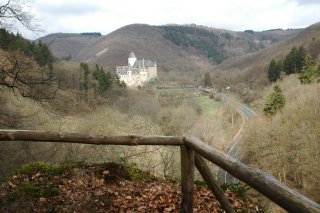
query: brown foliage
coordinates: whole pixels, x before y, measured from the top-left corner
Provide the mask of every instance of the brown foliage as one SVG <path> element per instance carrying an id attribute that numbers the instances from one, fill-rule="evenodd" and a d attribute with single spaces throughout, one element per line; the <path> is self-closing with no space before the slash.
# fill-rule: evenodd
<path id="1" fill-rule="evenodd" d="M 304 85 L 300 85 L 296 76 L 290 76 L 281 83 L 287 103 L 282 112 L 274 116 L 273 118 L 259 117 L 251 122 L 244 138 L 246 142 L 246 161 L 259 167 L 259 168 L 272 174 L 282 182 L 300 191 L 315 200 L 319 200 L 320 184 L 320 170 L 318 164 L 320 160 L 320 143 L 320 121 L 319 100 L 320 88 L 319 84 Z M 258 105 L 261 110 L 263 106 L 262 103 Z"/>
<path id="2" fill-rule="evenodd" d="M 288 40 L 274 44 L 256 53 L 228 59 L 214 68 L 221 76 L 218 76 L 219 80 L 215 81 L 219 86 L 221 88 L 228 86 L 238 87 L 235 92 L 239 93 L 244 100 L 248 103 L 252 103 L 253 99 L 257 99 L 260 97 L 255 97 L 256 94 L 249 94 L 258 91 L 269 85 L 267 74 L 268 66 L 272 58 L 277 59 L 284 59 L 285 57 L 294 46 L 304 46 L 310 53 L 315 60 L 319 62 L 319 40 L 317 39 L 320 35 L 320 24 L 318 23 L 306 28 Z M 243 85 L 245 85 L 250 91 L 242 91 Z"/>
<path id="3" fill-rule="evenodd" d="M 34 170 L 27 173 L 19 173 L 10 178 L 0 189 L 0 209 L 2 212 L 13 211 L 25 211 L 27 212 L 31 209 L 36 212 L 60 211 L 67 212 L 106 212 L 179 212 L 181 198 L 179 184 L 173 181 L 157 181 L 150 183 L 146 183 L 142 181 L 132 181 L 130 176 L 121 167 L 113 163 L 96 165 L 68 166 L 62 169 L 57 169 L 50 173 L 39 170 Z M 195 188 L 194 209 L 198 212 L 221 212 L 220 205 L 214 197 L 211 191 L 207 187 Z M 226 190 L 226 194 L 233 207 L 237 210 L 241 211 L 259 212 L 259 207 L 253 203 L 246 202 L 240 198 L 232 191 Z M 42 193 L 40 189 L 45 189 L 51 193 Z"/>

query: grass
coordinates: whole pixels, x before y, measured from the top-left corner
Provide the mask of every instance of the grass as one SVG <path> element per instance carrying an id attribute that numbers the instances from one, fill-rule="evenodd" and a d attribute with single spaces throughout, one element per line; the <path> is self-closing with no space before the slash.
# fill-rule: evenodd
<path id="1" fill-rule="evenodd" d="M 27 164 L 20 167 L 17 171 L 14 177 L 17 179 L 10 179 L 7 181 L 15 183 L 15 188 L 9 193 L 8 197 L 0 202 L 10 202 L 8 203 L 14 202 L 18 200 L 23 201 L 23 202 L 27 200 L 40 198 L 42 197 L 46 198 L 55 196 L 59 195 L 59 190 L 58 183 L 55 177 L 62 174 L 65 167 L 61 165 L 55 164 L 48 164 L 41 162 L 37 162 L 35 163 Z M 22 182 L 18 182 L 16 181 L 23 178 Z"/>
<path id="2" fill-rule="evenodd" d="M 46 198 L 53 197 L 59 195 L 59 189 L 57 185 L 52 186 L 50 185 L 40 185 L 36 183 L 26 181 L 19 185 L 17 189 L 10 193 L 7 198 L 1 201 L 2 202 L 10 202 L 8 203 L 14 202 L 18 200 L 24 201 L 36 198 L 36 199 L 42 197 Z"/>
<path id="3" fill-rule="evenodd" d="M 221 187 L 225 192 L 228 189 L 236 193 L 239 197 L 244 198 L 245 198 L 246 195 L 248 190 L 250 189 L 247 185 L 239 183 L 233 183 L 229 184 L 225 183 L 221 185 Z"/>
<path id="4" fill-rule="evenodd" d="M 51 164 L 47 164 L 42 162 L 36 162 L 34 163 L 33 163 L 21 166 L 18 170 L 17 173 L 22 174 L 30 174 L 36 172 L 40 172 L 44 174 L 52 175 L 53 176 L 61 174 L 63 171 L 63 167 L 60 165 Z"/>
<path id="5" fill-rule="evenodd" d="M 28 182 L 23 182 L 14 193 L 14 197 L 12 198 L 18 199 L 22 197 L 40 198 L 41 197 L 50 197 L 59 195 L 59 191 L 58 186 L 42 185 L 36 183 L 30 182 L 26 181 Z"/>
<path id="6" fill-rule="evenodd" d="M 147 183 L 149 183 L 153 182 L 157 180 L 157 178 L 149 173 L 141 170 L 136 167 L 136 166 L 130 164 L 128 164 L 123 165 L 123 166 L 125 170 L 129 175 L 131 180 L 140 181 Z"/>
<path id="7" fill-rule="evenodd" d="M 216 102 L 211 99 L 210 100 L 208 96 L 199 96 L 194 98 L 195 100 L 199 105 L 204 113 L 205 114 L 207 114 L 218 109 L 220 105 Z"/>

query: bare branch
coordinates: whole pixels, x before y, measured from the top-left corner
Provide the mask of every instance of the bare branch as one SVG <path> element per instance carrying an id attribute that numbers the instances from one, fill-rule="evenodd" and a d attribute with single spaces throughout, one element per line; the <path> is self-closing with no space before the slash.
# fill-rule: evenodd
<path id="1" fill-rule="evenodd" d="M 31 98 L 38 101 L 40 100 L 53 99 L 61 85 L 58 78 L 50 73 L 50 70 L 43 69 L 38 66 L 35 60 L 31 58 L 26 56 L 19 51 L 13 51 L 8 53 L 6 52 L 0 52 L 0 56 L 2 60 L 0 63 L 0 86 L 17 91 L 22 95 L 20 96 Z"/>
<path id="2" fill-rule="evenodd" d="M 8 0 L 7 2 L 2 5 L 0 5 L 0 28 L 4 28 L 12 31 L 16 31 L 18 26 L 16 25 L 20 24 L 27 29 L 31 31 L 39 31 L 40 27 L 38 23 L 37 24 L 38 21 L 32 13 L 28 11 L 26 11 L 26 8 L 31 7 L 29 6 L 31 2 L 32 1 L 26 0 Z"/>

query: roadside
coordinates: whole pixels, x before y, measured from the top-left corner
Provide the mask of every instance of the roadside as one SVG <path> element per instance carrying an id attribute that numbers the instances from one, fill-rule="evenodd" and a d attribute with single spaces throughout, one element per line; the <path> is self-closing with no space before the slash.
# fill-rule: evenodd
<path id="1" fill-rule="evenodd" d="M 226 151 L 227 154 L 235 159 L 239 160 L 240 161 L 243 156 L 243 151 L 242 153 L 241 146 L 243 141 L 241 140 L 242 134 L 244 131 L 248 120 L 252 119 L 256 115 L 255 112 L 246 106 L 230 98 L 229 98 L 224 94 L 220 94 L 221 98 L 221 100 L 225 102 L 227 106 L 228 105 L 231 105 L 234 110 L 238 112 L 242 119 L 242 124 L 238 131 L 235 135 L 232 141 L 232 142 Z M 224 170 L 223 169 L 219 169 L 218 174 L 217 176 L 219 181 L 222 183 L 228 184 L 237 182 L 238 180 Z"/>
<path id="2" fill-rule="evenodd" d="M 234 139 L 235 135 L 237 135 L 239 130 L 243 125 L 243 122 L 240 115 L 234 111 L 234 110 L 229 104 L 226 108 L 224 103 L 216 101 L 207 96 L 194 97 L 195 102 L 199 105 L 202 111 L 201 115 L 191 129 L 189 133 L 194 135 L 200 138 L 207 143 L 212 146 L 222 151 L 226 151 Z"/>

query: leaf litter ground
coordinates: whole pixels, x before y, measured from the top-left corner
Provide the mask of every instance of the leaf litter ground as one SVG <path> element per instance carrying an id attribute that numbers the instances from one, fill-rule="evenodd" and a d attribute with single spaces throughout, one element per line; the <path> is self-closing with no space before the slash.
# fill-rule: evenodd
<path id="1" fill-rule="evenodd" d="M 1 185 L 0 192 L 0 212 L 179 212 L 180 200 L 180 187 L 178 182 L 167 180 L 157 180 L 151 175 L 147 173 L 129 166 L 125 166 L 113 163 L 88 165 L 82 164 L 54 165 L 49 165 L 41 163 L 34 163 L 21 168 L 17 173 Z M 194 208 L 194 212 L 223 212 L 218 201 L 214 197 L 211 191 L 206 187 L 195 187 Z M 248 202 L 238 197 L 236 193 L 228 189 L 224 192 L 237 212 L 258 212 L 262 210 L 255 204 Z"/>

